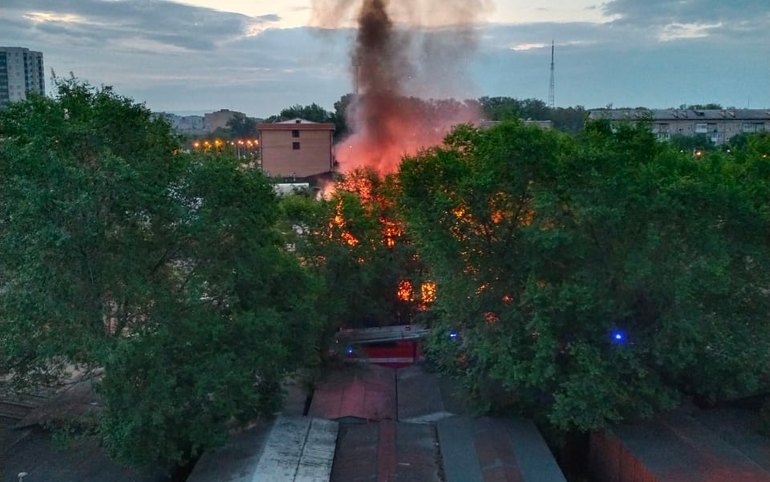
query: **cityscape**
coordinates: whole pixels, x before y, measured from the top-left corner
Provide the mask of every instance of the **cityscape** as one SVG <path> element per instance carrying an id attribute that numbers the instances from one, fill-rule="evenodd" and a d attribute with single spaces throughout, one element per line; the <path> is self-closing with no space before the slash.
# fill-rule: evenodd
<path id="1" fill-rule="evenodd" d="M 770 10 L 759 0 L 728 6 L 714 0 L 671 2 L 545 0 L 536 7 L 523 1 L 290 0 L 286 2 L 92 0 L 66 5 L 48 0 L 9 0 L 0 13 L 0 482 L 254 482 L 259 481 L 570 482 L 770 482 L 770 153 Z"/>

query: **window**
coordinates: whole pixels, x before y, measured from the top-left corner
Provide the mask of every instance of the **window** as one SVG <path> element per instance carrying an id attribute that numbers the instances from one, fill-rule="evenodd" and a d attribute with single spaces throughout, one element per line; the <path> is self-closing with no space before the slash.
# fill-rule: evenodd
<path id="1" fill-rule="evenodd" d="M 696 123 L 695 126 L 695 133 L 706 133 L 708 132 L 707 125 L 706 123 Z"/>
<path id="2" fill-rule="evenodd" d="M 764 123 L 760 122 L 747 122 L 742 125 L 742 131 L 751 133 L 752 132 L 761 132 L 765 130 Z"/>
<path id="3" fill-rule="evenodd" d="M 299 138 L 300 136 L 300 131 L 298 130 L 292 130 L 292 137 L 295 138 Z"/>
<path id="4" fill-rule="evenodd" d="M 300 142 L 293 142 L 292 145 L 292 149 L 295 150 L 300 150 Z"/>

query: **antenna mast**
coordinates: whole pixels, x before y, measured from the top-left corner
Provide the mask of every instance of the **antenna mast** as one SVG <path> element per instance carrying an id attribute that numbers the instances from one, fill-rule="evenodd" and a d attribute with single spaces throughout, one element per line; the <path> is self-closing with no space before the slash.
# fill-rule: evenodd
<path id="1" fill-rule="evenodd" d="M 548 103 L 549 106 L 552 110 L 555 106 L 555 89 L 554 66 L 555 66 L 554 61 L 554 41 L 552 40 L 550 72 L 549 94 Z"/>

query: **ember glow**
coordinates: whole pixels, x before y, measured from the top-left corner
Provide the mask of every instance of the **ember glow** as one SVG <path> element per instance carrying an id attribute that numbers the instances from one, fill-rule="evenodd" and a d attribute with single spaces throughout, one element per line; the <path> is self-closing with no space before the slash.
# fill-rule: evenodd
<path id="1" fill-rule="evenodd" d="M 398 223 L 386 218 L 381 218 L 380 222 L 382 225 L 383 241 L 385 245 L 389 248 L 395 247 L 397 239 L 403 234 L 403 230 Z"/>
<path id="2" fill-rule="evenodd" d="M 407 301 L 405 302 L 413 301 L 414 297 L 414 288 L 412 282 L 409 280 L 402 280 L 398 282 L 397 293 L 397 298 L 402 301 Z"/>
<path id="3" fill-rule="evenodd" d="M 369 167 L 382 174 L 395 172 L 403 156 L 415 154 L 419 149 L 440 144 L 446 134 L 457 124 L 473 122 L 479 120 L 479 107 L 475 101 L 461 102 L 452 100 L 438 101 L 420 100 L 427 98 L 471 97 L 464 73 L 464 62 L 476 44 L 470 25 L 487 9 L 488 0 L 403 0 L 399 1 L 375 0 L 361 0 L 356 17 L 358 30 L 351 68 L 357 93 L 346 115 L 352 135 L 335 146 L 335 154 L 343 172 L 360 167 Z M 360 3 L 347 0 L 313 0 L 314 13 L 321 24 L 328 27 L 343 22 L 347 12 Z M 439 12 L 443 22 L 440 28 L 414 28 L 414 22 L 394 25 L 391 10 L 398 10 L 402 17 L 415 20 L 423 11 Z"/>
<path id="4" fill-rule="evenodd" d="M 421 296 L 423 303 L 431 303 L 435 302 L 436 298 L 437 288 L 436 283 L 432 281 L 427 281 L 421 285 Z"/>
<path id="5" fill-rule="evenodd" d="M 331 220 L 329 224 L 329 237 L 334 239 L 335 232 L 339 232 L 339 236 L 348 246 L 355 246 L 359 244 L 359 240 L 355 236 L 345 229 L 346 222 L 343 213 L 343 205 L 342 200 L 339 200 L 336 209 L 334 217 Z"/>

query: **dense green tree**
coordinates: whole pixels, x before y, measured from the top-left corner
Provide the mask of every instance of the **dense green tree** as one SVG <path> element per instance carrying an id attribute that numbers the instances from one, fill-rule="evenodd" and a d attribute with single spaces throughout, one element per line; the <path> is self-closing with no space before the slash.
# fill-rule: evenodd
<path id="1" fill-rule="evenodd" d="M 327 111 L 322 107 L 315 103 L 305 106 L 297 104 L 284 109 L 277 115 L 267 118 L 265 122 L 277 122 L 299 118 L 314 122 L 333 122 L 333 114 Z"/>
<path id="2" fill-rule="evenodd" d="M 485 131 L 464 127 L 447 138 L 447 144 L 405 160 L 399 174 L 407 226 L 439 286 L 435 309 L 436 327 L 430 349 L 434 359 L 460 373 L 479 390 L 502 388 L 505 395 L 495 401 L 545 418 L 561 429 L 594 430 L 616 422 L 643 418 L 675 405 L 685 396 L 710 401 L 765 389 L 770 353 L 770 330 L 766 324 L 768 276 L 768 161 L 760 155 L 747 155 L 736 161 L 717 151 L 697 158 L 656 140 L 645 126 L 621 126 L 613 132 L 607 123 L 594 123 L 577 139 L 510 122 Z"/>
<path id="3" fill-rule="evenodd" d="M 325 200 L 317 202 L 300 197 L 286 199 L 282 203 L 288 222 L 298 234 L 295 239 L 297 252 L 307 267 L 316 272 L 323 281 L 322 310 L 331 321 L 330 328 L 349 327 L 382 326 L 411 322 L 424 302 L 420 288 L 426 280 L 422 265 L 403 227 L 395 202 L 397 189 L 392 178 L 383 178 L 371 171 L 361 170 L 348 173 L 336 183 L 334 192 Z M 403 289 L 399 295 L 400 285 Z"/>
<path id="4" fill-rule="evenodd" d="M 335 140 L 343 139 L 349 135 L 349 128 L 347 122 L 348 110 L 355 97 L 351 92 L 341 97 L 338 101 L 334 103 L 334 112 L 332 116 L 332 120 L 335 125 L 335 131 L 334 136 Z"/>
<path id="5" fill-rule="evenodd" d="M 258 171 L 242 168 L 236 158 L 212 156 L 188 156 L 178 152 L 175 138 L 164 121 L 151 121 L 149 110 L 113 93 L 110 88 L 95 89 L 74 80 L 57 81 L 58 96 L 16 103 L 0 120 L 0 371 L 18 382 L 35 383 L 57 377 L 66 366 L 104 369 L 100 389 L 106 405 L 98 431 L 113 456 L 127 464 L 157 468 L 186 464 L 205 449 L 222 443 L 229 429 L 259 414 L 272 413 L 280 399 L 280 381 L 287 372 L 317 357 L 319 317 L 313 314 L 315 286 L 294 256 L 286 252 L 276 224 L 279 209 L 270 185 Z"/>
<path id="6" fill-rule="evenodd" d="M 677 149 L 684 153 L 695 154 L 699 155 L 704 151 L 709 151 L 715 149 L 715 145 L 711 138 L 705 134 L 688 135 L 678 134 L 674 134 L 668 141 Z"/>
<path id="7" fill-rule="evenodd" d="M 551 120 L 555 129 L 575 134 L 582 131 L 587 117 L 587 112 L 583 106 L 570 107 L 566 108 L 558 107 L 552 108 L 547 106 L 541 99 L 519 99 L 508 97 L 481 97 L 479 101 L 482 113 L 486 119 L 494 121 L 515 120 L 519 119 L 544 120 Z"/>

